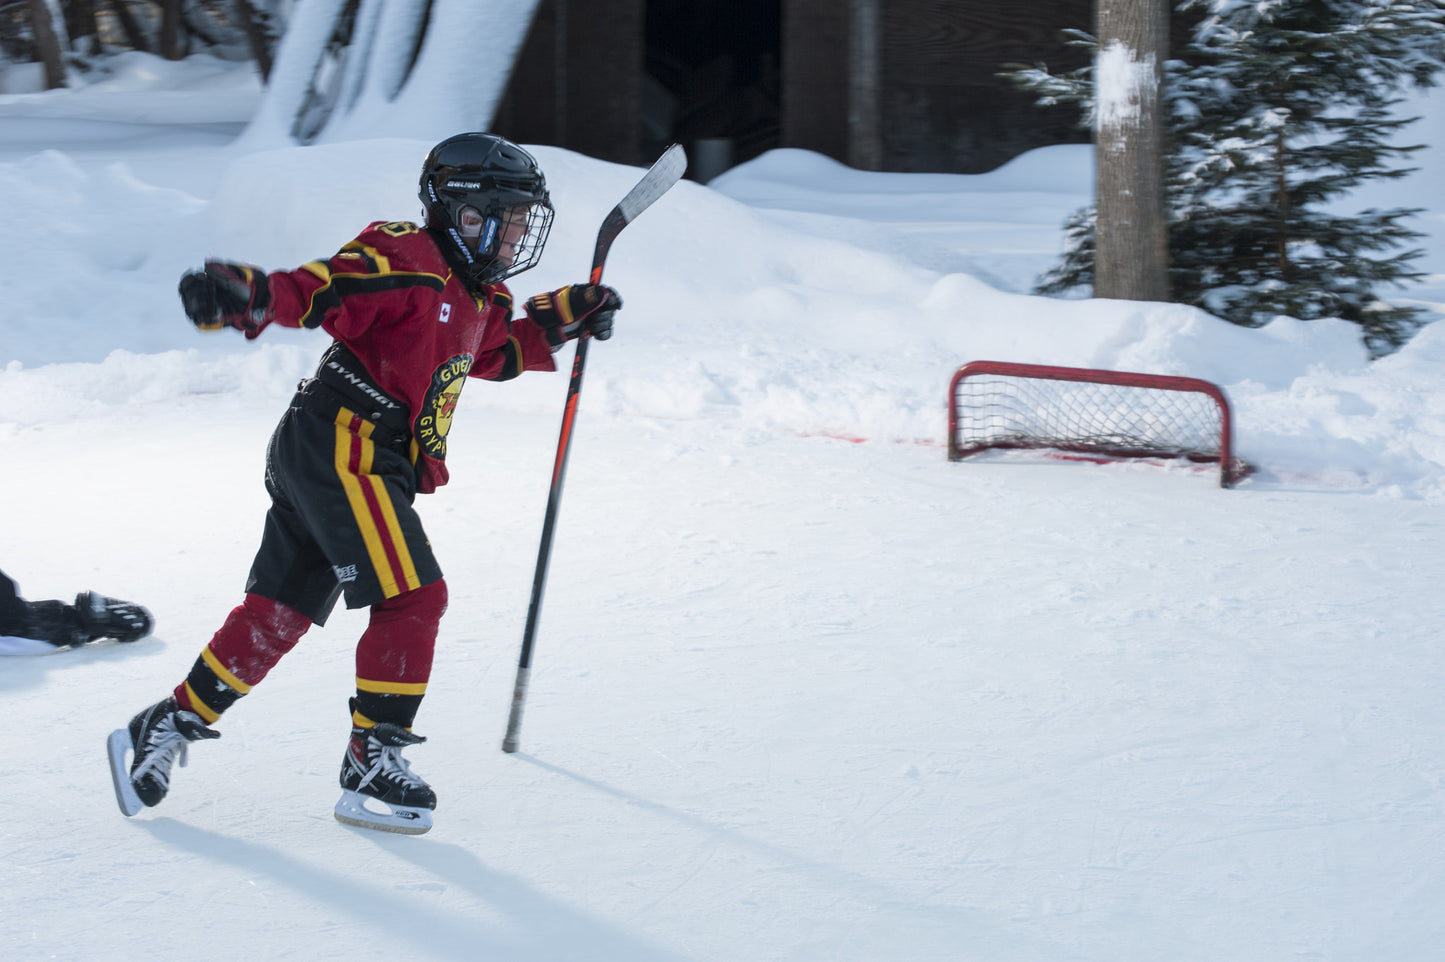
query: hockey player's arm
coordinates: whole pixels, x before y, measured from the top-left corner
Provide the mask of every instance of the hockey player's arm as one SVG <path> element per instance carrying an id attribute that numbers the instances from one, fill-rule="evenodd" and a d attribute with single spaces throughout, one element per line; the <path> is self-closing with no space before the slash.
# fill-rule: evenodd
<path id="1" fill-rule="evenodd" d="M 202 270 L 189 272 L 181 279 L 180 294 L 187 314 L 202 331 L 236 327 L 252 339 L 272 323 L 291 328 L 326 327 L 332 334 L 354 336 L 373 322 L 379 312 L 404 310 L 410 288 L 442 289 L 443 278 L 426 273 L 395 273 L 376 251 L 353 240 L 331 259 L 312 261 L 295 270 L 266 272 L 255 266 L 231 262 L 208 260 Z"/>
<path id="2" fill-rule="evenodd" d="M 507 380 L 524 371 L 549 371 L 557 369 L 551 355 L 567 342 L 587 333 L 602 341 L 611 337 L 614 313 L 621 307 L 621 297 L 612 289 L 603 285 L 579 284 L 536 296 L 525 303 L 525 314 L 508 324 L 507 342 L 480 354 L 472 369 L 473 376 L 491 380 Z"/>
<path id="3" fill-rule="evenodd" d="M 556 367 L 551 348 L 542 334 L 523 319 L 513 324 L 504 342 L 496 347 L 479 353 L 469 372 L 470 376 L 493 381 L 503 381 L 512 379 L 524 371 L 555 371 Z"/>
<path id="4" fill-rule="evenodd" d="M 253 266 L 229 261 L 207 260 L 201 270 L 185 272 L 177 287 L 185 312 L 199 330 L 209 331 L 230 327 L 243 331 L 248 339 L 256 337 L 272 320 L 270 289 L 267 272 Z"/>
<path id="5" fill-rule="evenodd" d="M 339 253 L 326 261 L 312 261 L 295 270 L 271 275 L 274 321 L 288 327 L 321 328 L 342 339 L 358 336 L 382 317 L 402 317 L 431 305 L 447 284 L 443 276 L 425 271 L 393 269 L 393 263 L 401 254 L 383 251 L 356 240 L 345 245 Z"/>
<path id="6" fill-rule="evenodd" d="M 622 300 L 615 290 L 604 285 L 587 283 L 566 286 L 555 291 L 536 295 L 525 303 L 526 317 L 542 331 L 554 350 L 560 348 L 562 344 L 588 333 L 600 340 L 609 339 L 612 333 L 614 313 L 622 307 Z"/>
<path id="7" fill-rule="evenodd" d="M 334 312 L 342 307 L 340 299 L 328 296 L 332 289 L 335 276 L 334 263 L 325 261 L 312 261 L 295 270 L 272 273 L 269 278 L 272 297 L 272 320 L 283 327 L 296 328 L 318 328 L 329 312 Z"/>
<path id="8" fill-rule="evenodd" d="M 486 325 L 487 334 L 469 373 L 473 377 L 495 381 L 510 380 L 524 371 L 554 371 L 553 348 L 541 328 L 525 316 L 514 321 L 510 320 L 512 299 L 504 286 L 498 285 L 488 297 L 490 316 Z"/>

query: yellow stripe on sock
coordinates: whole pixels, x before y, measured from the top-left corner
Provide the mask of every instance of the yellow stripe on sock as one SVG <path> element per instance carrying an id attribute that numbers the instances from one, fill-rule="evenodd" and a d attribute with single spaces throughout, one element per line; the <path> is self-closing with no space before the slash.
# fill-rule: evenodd
<path id="1" fill-rule="evenodd" d="M 220 718 L 220 714 L 213 710 L 202 701 L 189 682 L 188 680 L 184 686 L 186 694 L 196 714 L 200 716 L 207 724 L 213 724 Z"/>
<path id="2" fill-rule="evenodd" d="M 208 645 L 201 650 L 201 658 L 223 683 L 235 690 L 242 695 L 248 694 L 252 690 L 252 686 L 241 681 L 223 665 Z"/>
<path id="3" fill-rule="evenodd" d="M 390 694 L 420 696 L 425 694 L 427 687 L 427 683 L 407 683 L 369 680 L 358 677 L 356 681 L 356 686 L 359 691 L 381 694 Z"/>

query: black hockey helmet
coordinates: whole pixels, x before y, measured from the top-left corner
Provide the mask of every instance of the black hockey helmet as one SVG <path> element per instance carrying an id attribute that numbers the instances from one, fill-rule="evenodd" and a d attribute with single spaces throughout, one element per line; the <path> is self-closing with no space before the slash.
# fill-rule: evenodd
<path id="1" fill-rule="evenodd" d="M 540 260 L 554 215 L 543 174 L 531 154 L 505 138 L 475 131 L 454 136 L 434 146 L 424 162 L 418 191 L 425 210 L 427 228 L 433 231 L 456 271 L 473 291 L 531 268 Z"/>

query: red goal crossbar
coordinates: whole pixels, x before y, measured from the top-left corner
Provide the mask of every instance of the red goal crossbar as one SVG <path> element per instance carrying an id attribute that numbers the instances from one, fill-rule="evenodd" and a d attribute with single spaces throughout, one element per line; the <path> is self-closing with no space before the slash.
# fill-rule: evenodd
<path id="1" fill-rule="evenodd" d="M 1220 485 L 1229 487 L 1250 470 L 1232 454 L 1232 417 L 1229 403 L 1219 386 L 1197 378 L 990 361 L 975 361 L 960 367 L 951 380 L 948 406 L 949 460 L 957 460 L 990 448 L 1047 448 L 1103 457 L 1169 457 L 1221 464 Z"/>

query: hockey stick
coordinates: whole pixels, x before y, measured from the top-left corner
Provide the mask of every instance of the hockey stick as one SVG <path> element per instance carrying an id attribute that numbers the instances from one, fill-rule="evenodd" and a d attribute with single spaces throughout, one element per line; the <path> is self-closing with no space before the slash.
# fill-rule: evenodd
<path id="1" fill-rule="evenodd" d="M 505 753 L 516 753 L 522 713 L 528 686 L 536 631 L 543 597 L 552 543 L 590 336 L 585 332 L 577 341 L 570 382 L 565 405 L 520 655 L 507 729 L 502 748 Z M 686 168 L 686 155 L 681 145 L 671 145 L 604 219 L 597 236 L 590 278 L 592 284 L 600 283 L 606 258 L 612 244 L 623 228 L 661 197 L 680 179 Z"/>

